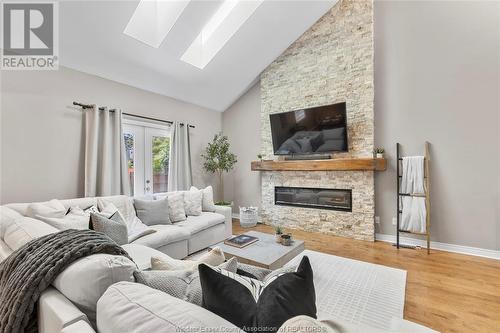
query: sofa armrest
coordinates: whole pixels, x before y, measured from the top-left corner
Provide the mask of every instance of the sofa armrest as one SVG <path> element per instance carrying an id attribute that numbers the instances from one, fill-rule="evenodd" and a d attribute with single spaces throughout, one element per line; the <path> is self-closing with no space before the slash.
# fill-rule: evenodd
<path id="1" fill-rule="evenodd" d="M 225 234 L 225 238 L 228 238 L 232 236 L 232 210 L 231 206 L 226 206 L 216 205 L 215 208 L 215 212 L 220 214 L 224 216 L 225 218 L 225 227 L 226 225 Z"/>
<path id="2" fill-rule="evenodd" d="M 38 304 L 38 331 L 41 333 L 54 333 L 61 332 L 66 327 L 79 321 L 83 321 L 88 322 L 86 315 L 79 310 L 76 306 L 61 293 L 51 286 L 41 294 Z"/>
<path id="3" fill-rule="evenodd" d="M 85 321 L 81 320 L 77 322 L 65 327 L 61 332 L 62 333 L 96 333 L 95 330 Z"/>

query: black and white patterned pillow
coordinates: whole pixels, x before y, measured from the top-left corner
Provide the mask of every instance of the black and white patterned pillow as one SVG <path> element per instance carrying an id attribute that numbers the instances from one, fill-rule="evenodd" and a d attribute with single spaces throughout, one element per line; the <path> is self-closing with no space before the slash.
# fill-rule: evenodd
<path id="1" fill-rule="evenodd" d="M 303 315 L 316 318 L 316 303 L 312 269 L 308 257 L 304 256 L 299 265 L 296 272 L 289 272 L 281 271 L 261 281 L 229 272 L 224 271 L 218 272 L 204 264 L 199 265 L 200 280 L 202 288 L 202 306 L 208 310 L 227 320 L 247 332 L 276 332 L 285 321 L 296 316 Z"/>

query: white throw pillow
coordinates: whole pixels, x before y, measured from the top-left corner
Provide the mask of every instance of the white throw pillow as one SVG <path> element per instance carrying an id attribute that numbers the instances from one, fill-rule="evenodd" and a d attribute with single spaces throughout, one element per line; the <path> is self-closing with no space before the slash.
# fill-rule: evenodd
<path id="1" fill-rule="evenodd" d="M 184 206 L 184 195 L 181 191 L 180 193 L 169 194 L 168 196 L 169 214 L 170 221 L 174 222 L 178 222 L 186 220 L 186 214 Z"/>
<path id="2" fill-rule="evenodd" d="M 191 216 L 198 216 L 202 214 L 202 193 L 200 190 L 192 189 L 190 191 L 186 191 L 184 194 L 184 201 L 185 211 L 186 215 Z"/>
<path id="3" fill-rule="evenodd" d="M 29 204 L 26 215 L 29 217 L 35 218 L 39 216 L 50 218 L 63 218 L 66 214 L 67 210 L 61 202 L 58 199 L 54 199 L 47 202 L 39 203 L 33 203 Z"/>
<path id="4" fill-rule="evenodd" d="M 97 203 L 100 213 L 110 218 L 116 212 L 122 214 L 123 219 L 126 223 L 128 236 L 128 242 L 130 243 L 143 236 L 156 232 L 156 230 L 150 228 L 143 223 L 135 214 L 135 210 L 132 203 L 129 199 L 125 197 L 125 199 L 118 197 L 122 200 L 124 200 L 121 211 L 115 204 L 108 200 L 103 198 L 98 198 Z"/>
<path id="5" fill-rule="evenodd" d="M 72 229 L 82 230 L 89 229 L 90 213 L 85 212 L 81 208 L 77 207 L 71 207 L 67 215 L 61 218 L 47 217 L 36 215 L 35 217 L 40 220 L 50 225 L 59 230 L 63 230 Z"/>
<path id="6" fill-rule="evenodd" d="M 154 256 L 151 257 L 151 266 L 152 270 L 193 270 L 197 268 L 199 264 L 204 263 L 211 266 L 217 266 L 221 264 L 225 261 L 225 257 L 223 251 L 219 247 L 215 247 L 210 251 L 206 253 L 196 260 L 179 260 L 171 258 L 167 256 L 158 257 Z"/>
<path id="7" fill-rule="evenodd" d="M 27 217 L 22 216 L 14 218 L 6 223 L 3 233 L 3 241 L 14 251 L 18 249 L 30 241 L 37 238 L 50 234 L 58 232 L 59 230 L 39 220 Z M 2 221 L 3 224 L 6 221 Z"/>
<path id="8" fill-rule="evenodd" d="M 213 190 L 212 186 L 208 186 L 205 188 L 200 190 L 202 193 L 202 211 L 211 212 L 215 212 L 216 208 L 213 197 Z M 198 190 L 196 187 L 192 186 L 190 190 Z"/>
<path id="9" fill-rule="evenodd" d="M 117 282 L 124 281 L 134 281 L 133 273 L 137 268 L 135 264 L 130 260 L 123 256 L 104 254 L 96 254 L 82 258 L 74 262 L 58 275 L 52 285 L 77 306 L 81 311 L 85 313 L 91 322 L 95 324 L 96 310 L 97 302 L 109 286 Z"/>
<path id="10" fill-rule="evenodd" d="M 18 219 L 22 218 L 23 217 L 21 214 L 14 210 L 4 206 L 0 206 L 0 239 L 4 239 L 5 232 L 8 226 L 10 225 Z"/>

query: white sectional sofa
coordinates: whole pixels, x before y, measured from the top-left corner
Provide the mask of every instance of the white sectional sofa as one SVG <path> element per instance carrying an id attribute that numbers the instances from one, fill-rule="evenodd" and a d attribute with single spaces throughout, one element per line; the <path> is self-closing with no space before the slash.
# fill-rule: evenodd
<path id="1" fill-rule="evenodd" d="M 157 232 L 138 238 L 132 244 L 140 244 L 160 251 L 174 258 L 181 259 L 191 254 L 223 240 L 232 235 L 231 207 L 223 206 L 215 206 L 216 212 L 204 212 L 199 216 L 190 216 L 184 221 L 167 225 L 158 225 L 150 226 Z M 133 205 L 133 198 L 125 196 L 110 196 L 103 198 L 114 204 L 125 217 L 135 213 Z M 12 227 L 7 235 L 0 230 L 0 261 L 16 249 L 10 248 L 8 244 L 18 244 L 18 240 L 15 240 L 18 231 L 13 235 Z M 50 226 L 38 220 L 41 224 L 35 224 L 19 219 L 20 226 L 26 223 L 25 232 L 35 234 L 46 234 L 56 230 Z M 60 202 L 68 209 L 73 206 L 84 208 L 97 204 L 97 197 L 64 200 Z M 2 206 L 3 210 L 12 210 L 13 212 L 6 211 L 2 214 L 19 214 L 26 217 L 29 203 L 13 203 Z"/>
<path id="2" fill-rule="evenodd" d="M 138 265 L 140 270 L 148 268 L 152 254 L 159 256 L 165 254 L 174 258 L 181 259 L 193 253 L 224 240 L 232 235 L 231 207 L 223 206 L 216 206 L 215 212 L 204 212 L 199 216 L 190 216 L 184 221 L 168 225 L 155 225 L 149 226 L 157 231 L 139 238 L 131 243 L 123 246 Z M 58 232 L 59 230 L 39 220 L 27 217 L 29 203 L 14 203 L 0 206 L 0 262 L 14 251 L 33 239 L 52 233 Z M 43 293 L 39 301 L 39 333 L 74 332 L 94 332 L 91 319 L 57 289 L 51 287 Z M 133 205 L 133 198 L 125 196 L 111 196 L 102 198 L 113 203 L 126 218 L 131 214 L 136 214 Z M 96 197 L 59 200 L 67 208 L 77 206 L 83 209 L 98 203 Z M 109 283 L 124 280 L 111 275 Z M 130 276 L 126 281 L 130 281 L 134 277 Z M 152 200 L 156 198 L 140 198 Z"/>
<path id="3" fill-rule="evenodd" d="M 218 207 L 215 213 L 204 213 L 200 216 L 190 217 L 185 221 L 173 225 L 155 226 L 157 232 L 122 246 L 134 261 L 121 256 L 97 254 L 77 260 L 61 273 L 51 287 L 43 292 L 38 302 L 38 327 L 40 333 L 96 333 L 96 329 L 103 333 L 131 332 L 136 333 L 149 332 L 168 333 L 189 328 L 199 331 L 208 331 L 219 328 L 223 332 L 241 332 L 238 328 L 220 317 L 202 308 L 141 284 L 134 283 L 133 271 L 149 269 L 152 256 L 169 256 L 183 258 L 189 254 L 218 242 L 231 235 L 231 209 L 227 207 Z M 29 203 L 0 205 L 0 261 L 30 240 L 59 231 L 48 224 L 25 216 Z M 337 320 L 333 321 L 328 332 L 360 333 L 365 332 L 381 333 L 385 332 L 400 333 L 430 333 L 434 331 L 413 323 L 400 319 L 389 332 L 369 327 L 357 326 Z M 123 215 L 130 214 L 130 204 L 132 199 L 124 196 L 105 197 L 114 203 Z M 96 204 L 96 198 L 61 200 L 67 208 L 74 206 L 86 207 Z M 306 327 L 301 326 L 302 330 L 292 325 L 290 331 L 301 332 L 309 332 L 320 324 L 306 321 Z M 91 303 L 89 307 L 82 307 L 82 298 Z"/>

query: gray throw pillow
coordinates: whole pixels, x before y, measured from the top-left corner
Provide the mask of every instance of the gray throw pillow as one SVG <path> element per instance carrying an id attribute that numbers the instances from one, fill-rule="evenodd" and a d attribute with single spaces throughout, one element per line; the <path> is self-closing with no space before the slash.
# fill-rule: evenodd
<path id="1" fill-rule="evenodd" d="M 92 229 L 99 232 L 103 233 L 110 238 L 119 245 L 123 245 L 128 243 L 128 236 L 127 227 L 123 218 L 119 212 L 115 212 L 110 218 L 98 213 L 90 212 Z"/>
<path id="2" fill-rule="evenodd" d="M 238 269 L 237 273 L 241 275 L 253 277 L 260 281 L 263 281 L 266 276 L 273 272 L 272 270 L 264 268 L 251 265 L 250 264 L 238 263 Z M 240 272 L 240 270 L 242 271 L 244 272 Z M 246 273 L 248 274 L 243 274 Z"/>
<path id="3" fill-rule="evenodd" d="M 166 224 L 172 224 L 169 217 L 168 202 L 168 198 L 156 200 L 146 200 L 134 199 L 134 205 L 136 212 L 138 218 L 145 224 L 149 226 L 153 225 Z"/>
<path id="4" fill-rule="evenodd" d="M 170 295 L 191 303 L 201 306 L 202 304 L 202 291 L 198 269 L 193 270 L 167 271 L 154 270 L 146 271 L 139 271 L 133 272 L 137 282 L 146 285 L 150 287 L 164 292 Z M 213 268 L 220 273 L 223 270 L 236 273 L 238 263 L 236 258 L 232 258 L 218 266 Z"/>

